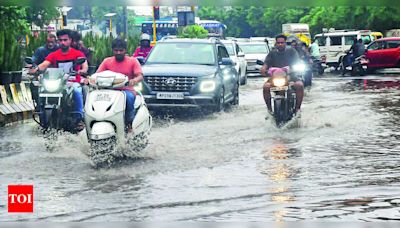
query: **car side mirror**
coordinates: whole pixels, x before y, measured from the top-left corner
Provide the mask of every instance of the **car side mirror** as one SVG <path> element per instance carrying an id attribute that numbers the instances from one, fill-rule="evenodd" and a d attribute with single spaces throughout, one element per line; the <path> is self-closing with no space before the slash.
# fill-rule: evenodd
<path id="1" fill-rule="evenodd" d="M 233 65 L 233 61 L 229 58 L 222 58 L 221 63 L 220 61 L 220 65 Z"/>
<path id="2" fill-rule="evenodd" d="M 245 57 L 245 54 L 242 52 L 238 52 L 238 57 Z"/>
<path id="3" fill-rule="evenodd" d="M 33 60 L 32 57 L 25 57 L 24 62 L 25 60 L 25 63 L 32 65 L 33 64 Z"/>
<path id="4" fill-rule="evenodd" d="M 259 65 L 264 65 L 264 62 L 260 60 L 256 60 L 256 64 Z"/>
<path id="5" fill-rule="evenodd" d="M 136 57 L 140 64 L 143 65 L 144 65 L 145 61 L 144 57 L 140 56 L 141 57 Z"/>

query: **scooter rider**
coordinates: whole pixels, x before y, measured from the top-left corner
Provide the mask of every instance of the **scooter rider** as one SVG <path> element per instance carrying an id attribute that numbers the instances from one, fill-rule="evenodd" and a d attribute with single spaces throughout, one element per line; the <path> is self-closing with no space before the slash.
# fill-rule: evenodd
<path id="1" fill-rule="evenodd" d="M 136 58 L 127 56 L 126 55 L 127 44 L 125 40 L 118 38 L 112 41 L 112 48 L 114 56 L 104 59 L 100 65 L 96 73 L 108 70 L 119 73 L 121 73 L 129 77 L 129 86 L 119 89 L 124 91 L 126 95 L 126 100 L 125 121 L 129 132 L 131 129 L 131 125 L 135 115 L 134 111 L 135 93 L 133 86 L 143 80 L 143 76 L 141 66 L 139 62 Z"/>
<path id="2" fill-rule="evenodd" d="M 57 36 L 60 44 L 60 48 L 56 51 L 51 53 L 46 57 L 44 62 L 37 66 L 36 68 L 30 69 L 29 73 L 34 74 L 38 71 L 43 71 L 50 67 L 59 68 L 63 68 L 66 73 L 70 72 L 74 62 L 79 58 L 84 58 L 85 56 L 82 52 L 75 49 L 71 47 L 72 38 L 71 37 L 71 30 L 67 29 L 57 31 Z M 74 70 L 78 71 L 73 83 L 73 95 L 76 106 L 74 111 L 79 112 L 80 116 L 78 120 L 79 126 L 77 127 L 82 128 L 84 125 L 82 120 L 83 116 L 83 100 L 82 89 L 80 83 L 88 84 L 88 80 L 80 75 L 82 74 L 86 74 L 88 69 L 87 60 L 82 65 L 82 69 L 78 64 Z"/>
<path id="3" fill-rule="evenodd" d="M 152 48 L 150 45 L 150 37 L 148 34 L 144 33 L 141 36 L 140 42 L 140 46 L 136 49 L 133 55 L 133 57 L 142 57 L 145 59 L 146 59 Z"/>
<path id="4" fill-rule="evenodd" d="M 270 67 L 277 67 L 281 68 L 287 66 L 292 66 L 299 61 L 299 56 L 296 50 L 292 48 L 287 47 L 286 44 L 287 37 L 283 34 L 276 36 L 276 47 L 277 47 L 275 51 L 271 51 L 267 56 L 261 69 L 260 68 L 260 73 L 265 76 L 267 71 Z M 300 109 L 304 94 L 304 85 L 300 79 L 291 75 L 289 81 L 294 82 L 293 86 L 295 90 L 296 94 L 296 111 L 299 111 Z M 271 99 L 270 89 L 272 85 L 271 84 L 270 79 L 263 85 L 263 93 L 265 102 L 269 111 L 272 112 Z"/>

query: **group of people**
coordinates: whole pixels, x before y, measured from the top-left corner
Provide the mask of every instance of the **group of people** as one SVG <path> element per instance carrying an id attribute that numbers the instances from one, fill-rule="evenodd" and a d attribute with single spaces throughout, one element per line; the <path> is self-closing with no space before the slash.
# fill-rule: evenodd
<path id="1" fill-rule="evenodd" d="M 73 70 L 77 72 L 76 77 L 69 79 L 73 84 L 73 97 L 75 105 L 75 111 L 79 113 L 78 120 L 78 127 L 83 128 L 83 119 L 84 113 L 83 109 L 84 99 L 84 92 L 88 90 L 82 88 L 87 88 L 88 80 L 86 77 L 88 70 L 88 59 L 90 62 L 90 50 L 84 46 L 79 33 L 68 29 L 58 30 L 56 34 L 48 34 L 46 44 L 36 50 L 33 56 L 33 61 L 37 66 L 29 70 L 30 75 L 39 72 L 44 72 L 48 67 L 57 68 L 62 68 L 67 73 Z M 140 56 L 146 57 L 150 50 L 150 38 L 142 35 L 141 45 L 137 48 L 133 57 L 127 56 L 127 42 L 120 38 L 114 39 L 112 43 L 113 56 L 103 60 L 96 72 L 100 72 L 108 70 L 123 74 L 129 77 L 129 86 L 122 88 L 126 95 L 126 107 L 125 119 L 128 129 L 134 118 L 134 109 L 135 93 L 133 86 L 143 80 L 141 65 L 135 57 Z M 43 110 L 42 104 L 39 98 L 37 89 L 32 88 L 33 93 L 33 97 L 38 107 L 37 111 L 39 112 Z M 81 66 L 77 65 L 72 70 L 73 63 L 79 58 L 86 58 L 86 60 Z"/>

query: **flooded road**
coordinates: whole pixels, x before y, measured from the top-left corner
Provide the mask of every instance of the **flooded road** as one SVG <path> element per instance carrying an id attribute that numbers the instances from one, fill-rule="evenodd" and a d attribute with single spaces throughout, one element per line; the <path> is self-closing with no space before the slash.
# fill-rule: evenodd
<path id="1" fill-rule="evenodd" d="M 248 85 L 241 87 L 240 105 L 222 113 L 161 118 L 157 116 L 150 138 L 150 145 L 135 158 L 106 169 L 93 169 L 85 154 L 89 148 L 84 134 L 77 136 L 67 135 L 56 142 L 58 148 L 53 153 L 44 150 L 44 140 L 39 136 L 34 123 L 20 124 L 0 129 L 0 221 L 180 221 L 184 220 L 203 221 L 289 221 L 317 219 L 327 221 L 369 221 L 400 220 L 400 128 L 400 91 L 393 88 L 364 88 L 332 75 L 322 78 L 316 78 L 311 90 L 307 91 L 300 118 L 284 129 L 276 129 L 271 119 L 265 120 L 266 111 L 261 92 L 263 80 L 259 78 L 251 78 Z M 34 214 L 7 214 L 7 184 L 34 184 Z"/>

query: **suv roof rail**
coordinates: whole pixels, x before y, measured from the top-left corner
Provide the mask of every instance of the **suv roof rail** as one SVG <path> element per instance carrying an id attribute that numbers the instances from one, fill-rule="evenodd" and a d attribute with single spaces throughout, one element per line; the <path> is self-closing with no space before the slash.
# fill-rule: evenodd
<path id="1" fill-rule="evenodd" d="M 218 37 L 209 37 L 207 38 L 211 41 L 219 42 L 220 40 L 220 38 Z"/>
<path id="2" fill-rule="evenodd" d="M 168 40 L 169 39 L 175 39 L 178 37 L 173 35 L 167 35 L 169 36 L 165 36 L 160 39 L 160 41 Z"/>

